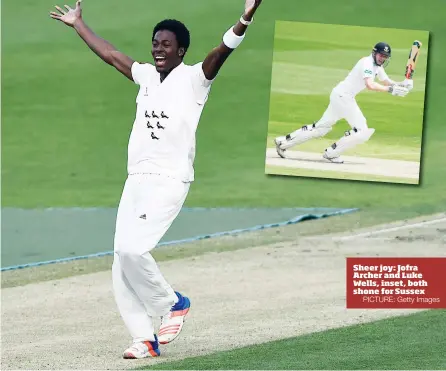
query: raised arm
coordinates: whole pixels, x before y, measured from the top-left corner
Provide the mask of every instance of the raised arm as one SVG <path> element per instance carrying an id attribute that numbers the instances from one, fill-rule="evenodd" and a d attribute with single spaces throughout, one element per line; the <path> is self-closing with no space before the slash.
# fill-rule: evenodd
<path id="1" fill-rule="evenodd" d="M 205 77 L 209 80 L 213 80 L 217 75 L 221 67 L 230 55 L 238 46 L 244 38 L 247 27 L 252 21 L 255 13 L 262 2 L 262 0 L 246 0 L 245 5 L 245 12 L 237 23 L 229 30 L 225 34 L 222 43 L 211 51 L 205 59 L 202 66 Z"/>
<path id="2" fill-rule="evenodd" d="M 65 4 L 66 11 L 58 6 L 55 7 L 58 12 L 50 12 L 51 18 L 58 20 L 75 29 L 78 34 L 93 52 L 97 55 L 105 62 L 115 68 L 129 79 L 133 81 L 131 70 L 134 60 L 119 51 L 111 44 L 105 40 L 97 36 L 85 23 L 82 18 L 81 0 L 77 0 L 74 10 Z"/>

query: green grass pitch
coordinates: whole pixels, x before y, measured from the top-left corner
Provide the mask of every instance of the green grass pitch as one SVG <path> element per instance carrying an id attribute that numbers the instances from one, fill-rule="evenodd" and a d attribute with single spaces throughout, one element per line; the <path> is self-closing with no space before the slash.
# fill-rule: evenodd
<path id="1" fill-rule="evenodd" d="M 300 337 L 281 340 L 219 353 L 146 367 L 140 369 L 176 370 L 287 370 L 440 370 L 446 367 L 444 356 L 444 344 L 446 340 L 446 310 L 432 310 L 404 317 L 399 317 L 305 335 Z"/>
<path id="2" fill-rule="evenodd" d="M 55 4 L 47 0 L 37 2 L 7 0 L 2 3 L 3 48 L 2 111 L 2 190 L 3 206 L 31 208 L 57 206 L 84 207 L 117 205 L 125 178 L 127 141 L 134 118 L 137 87 L 97 58 L 69 28 L 49 18 L 48 13 Z M 441 73 L 444 50 L 440 47 L 443 34 L 441 28 L 434 33 L 428 74 L 426 106 L 425 147 L 421 186 L 376 184 L 342 181 L 268 176 L 264 174 L 265 146 L 268 124 L 275 20 L 428 30 L 433 32 L 441 23 L 442 3 L 434 0 L 428 11 L 421 3 L 398 1 L 390 3 L 378 2 L 375 8 L 349 0 L 338 1 L 335 7 L 328 1 L 318 1 L 304 7 L 285 0 L 265 1 L 241 48 L 231 56 L 214 85 L 197 133 L 196 181 L 186 202 L 186 206 L 217 207 L 244 206 L 290 207 L 370 207 L 388 209 L 408 208 L 422 212 L 439 211 L 438 197 L 445 201 L 446 160 L 442 153 L 446 134 L 442 112 L 443 108 L 444 78 Z M 222 2 L 199 1 L 184 3 L 175 0 L 157 1 L 130 0 L 124 3 L 110 0 L 106 9 L 99 0 L 90 0 L 83 3 L 85 19 L 97 33 L 137 60 L 150 60 L 150 40 L 152 28 L 157 21 L 167 17 L 180 18 L 190 27 L 192 42 L 185 63 L 194 63 L 203 59 L 208 52 L 221 41 L 222 34 L 239 16 L 243 8 L 243 0 L 229 0 Z M 429 13 L 428 21 L 419 16 L 409 17 L 406 8 L 414 15 Z M 322 97 L 315 109 L 323 109 L 326 97 Z M 383 6 L 387 10 L 384 17 L 379 9 Z M 352 62 L 345 62 L 346 69 Z"/>

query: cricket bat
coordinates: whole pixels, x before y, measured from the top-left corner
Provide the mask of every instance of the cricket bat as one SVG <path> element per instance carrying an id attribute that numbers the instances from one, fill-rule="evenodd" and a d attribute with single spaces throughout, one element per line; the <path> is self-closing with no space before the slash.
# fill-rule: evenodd
<path id="1" fill-rule="evenodd" d="M 415 40 L 411 48 L 407 63 L 406 65 L 405 76 L 406 79 L 412 79 L 418 59 L 419 54 L 422 44 L 419 40 Z"/>

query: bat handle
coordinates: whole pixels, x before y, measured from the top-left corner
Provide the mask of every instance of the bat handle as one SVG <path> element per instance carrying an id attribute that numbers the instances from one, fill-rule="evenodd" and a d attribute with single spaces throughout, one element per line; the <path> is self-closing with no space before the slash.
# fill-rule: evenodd
<path id="1" fill-rule="evenodd" d="M 412 79 L 413 77 L 414 72 L 415 70 L 410 67 L 412 66 L 406 66 L 406 71 L 405 75 L 406 79 Z"/>

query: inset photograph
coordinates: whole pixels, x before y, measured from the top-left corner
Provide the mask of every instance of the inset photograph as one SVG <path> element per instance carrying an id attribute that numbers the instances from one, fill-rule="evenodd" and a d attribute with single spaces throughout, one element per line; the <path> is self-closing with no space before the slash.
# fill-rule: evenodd
<path id="1" fill-rule="evenodd" d="M 270 107 L 265 164 L 265 174 L 395 183 L 419 184 L 428 53 L 429 32 L 425 31 L 277 21 L 275 31 Z"/>

